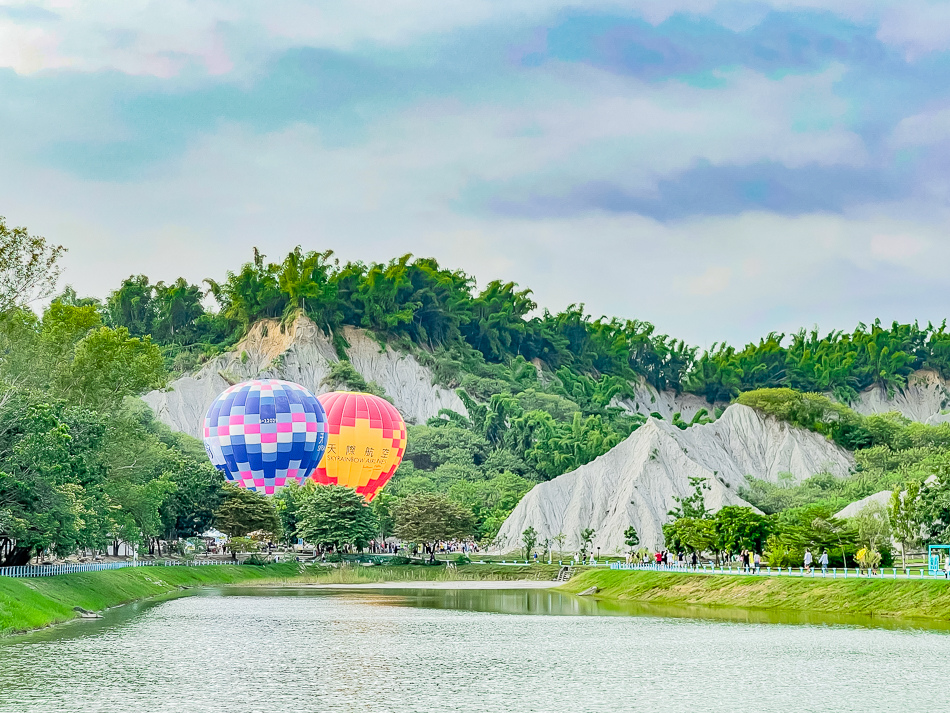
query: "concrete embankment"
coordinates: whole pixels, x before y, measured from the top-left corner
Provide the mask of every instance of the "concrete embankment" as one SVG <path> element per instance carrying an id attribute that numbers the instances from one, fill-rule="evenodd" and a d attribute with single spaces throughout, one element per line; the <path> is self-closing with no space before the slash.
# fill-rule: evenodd
<path id="1" fill-rule="evenodd" d="M 882 578 L 819 579 L 786 577 L 713 575 L 667 572 L 602 570 L 582 572 L 563 585 L 562 590 L 577 594 L 594 586 L 598 587 L 596 597 L 608 600 L 679 606 L 722 607 L 748 609 L 824 612 L 839 614 L 913 618 L 950 621 L 950 583 L 945 580 L 897 580 Z"/>
<path id="2" fill-rule="evenodd" d="M 288 581 L 300 573 L 296 563 L 261 567 L 246 566 L 160 567 L 133 568 L 24 579 L 0 577 L 0 636 L 39 628 L 71 620 L 79 616 L 76 607 L 91 611 L 98 611 L 189 587 L 229 584 L 243 584 Z"/>

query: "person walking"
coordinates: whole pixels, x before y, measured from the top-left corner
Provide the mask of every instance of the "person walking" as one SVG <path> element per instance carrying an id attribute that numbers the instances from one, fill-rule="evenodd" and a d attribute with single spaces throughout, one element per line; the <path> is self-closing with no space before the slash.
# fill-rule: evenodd
<path id="1" fill-rule="evenodd" d="M 806 573 L 811 571 L 813 561 L 813 557 L 810 549 L 806 548 L 804 555 L 804 569 Z"/>
<path id="2" fill-rule="evenodd" d="M 761 566 L 761 557 L 760 553 L 756 552 L 754 556 L 754 573 L 758 574 L 760 570 Z"/>
<path id="3" fill-rule="evenodd" d="M 829 558 L 827 549 L 824 550 L 819 559 L 819 563 L 821 566 L 823 575 L 826 574 L 827 568 L 828 568 Z"/>

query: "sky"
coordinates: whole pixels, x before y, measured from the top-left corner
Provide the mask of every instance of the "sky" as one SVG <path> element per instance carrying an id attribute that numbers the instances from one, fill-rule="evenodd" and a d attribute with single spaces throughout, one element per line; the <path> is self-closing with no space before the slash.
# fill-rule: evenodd
<path id="1" fill-rule="evenodd" d="M 705 348 L 722 339 L 739 346 L 774 331 L 851 329 L 861 321 L 941 321 L 950 315 L 950 173 L 950 2 L 918 0 L 628 0 L 406 0 L 376 1 L 117 0 L 28 2 L 0 0 L 0 216 L 68 248 L 63 279 L 83 294 L 104 296 L 131 273 L 156 280 L 219 278 L 251 258 L 254 245 L 276 261 L 294 247 L 334 251 L 341 260 L 383 261 L 411 252 L 472 274 L 481 286 L 496 278 L 531 288 L 539 305 L 554 311 L 583 302 L 590 313 L 651 321 L 659 330 Z"/>

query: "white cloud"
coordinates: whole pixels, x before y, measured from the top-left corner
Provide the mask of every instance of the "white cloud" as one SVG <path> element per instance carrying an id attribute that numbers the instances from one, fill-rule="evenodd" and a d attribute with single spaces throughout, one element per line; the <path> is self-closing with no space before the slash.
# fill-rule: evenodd
<path id="1" fill-rule="evenodd" d="M 928 243 L 920 238 L 912 234 L 902 234 L 898 235 L 886 234 L 879 234 L 872 237 L 870 243 L 870 252 L 873 257 L 882 261 L 899 263 L 914 259 L 927 248 Z"/>
<path id="2" fill-rule="evenodd" d="M 0 17 L 0 65 L 24 74 L 46 69 L 67 67 L 81 71 L 111 69 L 134 75 L 172 76 L 195 63 L 213 74 L 229 72 L 233 66 L 250 72 L 263 57 L 294 44 L 348 50 L 371 44 L 402 45 L 424 37 L 487 24 L 509 28 L 550 23 L 565 11 L 612 12 L 641 17 L 657 25 L 679 11 L 710 18 L 734 29 L 748 29 L 764 17 L 767 7 L 783 11 L 824 10 L 861 23 L 879 23 L 879 39 L 905 50 L 912 57 L 950 47 L 950 10 L 947 3 L 922 0 L 772 0 L 750 3 L 725 0 L 546 0 L 530 0 L 446 2 L 442 0 L 401 0 L 392 3 L 375 0 L 285 0 L 276 4 L 243 0 L 93 0 L 13 0 L 4 5 L 9 9 L 35 11 L 24 18 Z M 48 11 L 59 19 L 31 19 L 39 9 Z"/>
<path id="3" fill-rule="evenodd" d="M 877 37 L 883 42 L 903 49 L 908 59 L 912 61 L 933 52 L 944 51 L 950 48 L 950 4 L 943 0 L 935 2 L 923 0 L 916 2 L 896 2 L 888 6 L 882 13 Z"/>
<path id="4" fill-rule="evenodd" d="M 15 166 L 0 176 L 0 193 L 7 198 L 9 220 L 69 246 L 66 276 L 81 292 L 103 294 L 129 274 L 143 272 L 157 279 L 218 277 L 248 259 L 255 244 L 275 259 L 297 244 L 314 249 L 334 248 L 343 259 L 381 260 L 409 252 L 437 257 L 444 264 L 474 273 L 483 285 L 489 279 L 513 280 L 533 288 L 540 304 L 557 310 L 572 302 L 585 302 L 592 312 L 653 320 L 661 330 L 706 346 L 718 338 L 740 343 L 770 331 L 814 324 L 846 328 L 873 317 L 938 319 L 949 307 L 936 296 L 948 293 L 943 268 L 950 255 L 941 238 L 944 214 L 903 221 L 880 209 L 849 216 L 811 215 L 793 218 L 758 212 L 664 224 L 641 216 L 596 214 L 531 220 L 462 214 L 453 210 L 452 198 L 471 170 L 481 169 L 472 156 L 488 149 L 487 164 L 504 148 L 464 123 L 453 123 L 433 114 L 425 124 L 411 114 L 402 130 L 415 132 L 396 145 L 385 140 L 391 126 L 360 147 L 327 146 L 318 131 L 304 125 L 260 137 L 234 125 L 198 141 L 181 161 L 142 181 L 119 184 L 84 182 L 60 173 Z M 927 241 L 926 260 L 905 260 L 901 272 L 880 273 L 882 261 L 867 248 L 874 235 Z M 926 297 L 914 297 L 916 290 L 929 286 Z M 859 304 L 851 301 L 867 293 L 871 295 Z"/>
<path id="5" fill-rule="evenodd" d="M 950 109 L 937 109 L 903 118 L 893 130 L 890 142 L 893 148 L 916 147 L 950 143 Z"/>

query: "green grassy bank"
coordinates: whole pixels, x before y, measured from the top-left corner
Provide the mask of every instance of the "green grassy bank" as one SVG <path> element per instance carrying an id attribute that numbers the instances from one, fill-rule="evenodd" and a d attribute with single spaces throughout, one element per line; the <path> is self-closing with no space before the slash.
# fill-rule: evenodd
<path id="1" fill-rule="evenodd" d="M 173 591 L 183 587 L 274 581 L 284 581 L 297 576 L 299 568 L 294 564 L 260 567 L 242 566 L 170 567 L 148 567 L 78 573 L 51 577 L 29 578 L 0 577 L 0 635 L 30 630 L 70 620 L 78 616 L 73 607 L 97 611 Z"/>
<path id="2" fill-rule="evenodd" d="M 932 619 L 950 621 L 950 583 L 944 580 L 837 579 L 745 576 L 728 575 L 723 576 L 677 573 L 600 570 L 583 572 L 571 579 L 562 589 L 576 594 L 592 586 L 598 586 L 597 597 L 617 601 L 641 602 L 661 605 L 719 607 L 750 609 L 825 612 L 840 614 Z"/>
<path id="3" fill-rule="evenodd" d="M 552 580 L 558 566 L 536 565 L 519 567 L 498 565 L 465 565 L 451 569 L 443 566 L 317 567 L 302 568 L 295 563 L 265 566 L 143 567 L 36 578 L 0 578 L 0 636 L 36 629 L 77 618 L 74 607 L 97 611 L 174 591 L 180 588 L 230 584 L 257 585 L 289 583 L 302 584 L 351 584 L 393 582 L 478 580 L 509 581 L 527 579 Z"/>

